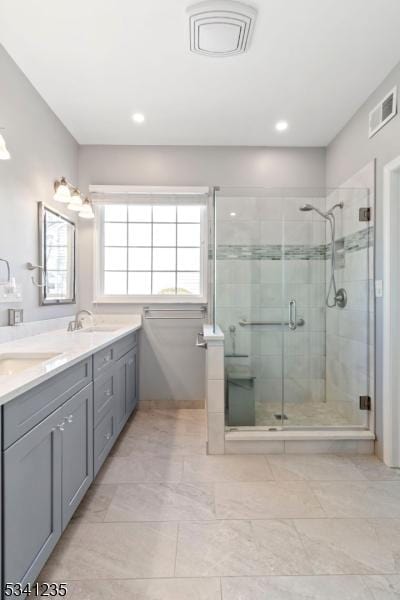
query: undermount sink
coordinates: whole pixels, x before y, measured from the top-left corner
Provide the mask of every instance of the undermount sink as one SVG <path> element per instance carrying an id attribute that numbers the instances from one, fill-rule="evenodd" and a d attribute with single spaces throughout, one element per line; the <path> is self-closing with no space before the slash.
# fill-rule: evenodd
<path id="1" fill-rule="evenodd" d="M 96 326 L 91 326 L 80 329 L 77 330 L 78 333 L 85 333 L 104 332 L 112 332 L 116 331 L 121 328 L 121 325 L 117 326 L 113 325 L 98 325 Z"/>
<path id="2" fill-rule="evenodd" d="M 50 360 L 60 355 L 57 353 L 11 353 L 9 354 L 0 355 L 0 376 L 11 376 Z"/>

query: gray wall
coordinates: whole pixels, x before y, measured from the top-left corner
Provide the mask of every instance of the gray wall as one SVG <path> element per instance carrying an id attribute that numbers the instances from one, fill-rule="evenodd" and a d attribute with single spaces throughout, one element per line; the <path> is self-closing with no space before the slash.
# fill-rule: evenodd
<path id="1" fill-rule="evenodd" d="M 31 274 L 24 266 L 27 261 L 38 262 L 37 203 L 41 201 L 51 204 L 54 179 L 64 175 L 73 182 L 77 181 L 78 145 L 2 47 L 0 45 L 0 127 L 7 127 L 3 134 L 12 157 L 10 161 L 0 161 L 0 256 L 9 260 L 18 284 L 22 284 L 23 304 L 26 321 L 47 319 L 69 315 L 75 311 L 75 305 L 52 307 L 39 307 L 38 291 L 30 281 Z M 7 309 L 11 306 L 0 303 L 0 325 L 7 324 Z M 2 266 L 0 278 L 5 279 L 5 271 Z"/>
<path id="2" fill-rule="evenodd" d="M 320 148 L 200 147 L 81 146 L 79 156 L 79 178 L 81 190 L 87 190 L 90 184 L 185 185 L 244 185 L 276 187 L 325 187 L 325 150 Z M 141 399 L 146 401 L 191 402 L 202 401 L 204 397 L 205 370 L 204 352 L 194 347 L 195 334 L 200 328 L 200 321 L 146 321 L 142 340 L 140 370 Z M 93 294 L 93 227 L 89 224 L 82 224 L 80 230 L 80 255 L 81 305 L 91 309 Z M 98 312 L 124 313 L 137 312 L 141 306 L 108 304 L 97 307 Z"/>
<path id="3" fill-rule="evenodd" d="M 376 246 L 375 275 L 376 279 L 382 279 L 383 275 L 382 249 L 383 245 L 382 210 L 383 186 L 383 168 L 387 163 L 400 154 L 400 116 L 398 115 L 369 141 L 368 136 L 368 113 L 394 85 L 400 86 L 400 63 L 385 79 L 327 148 L 326 173 L 326 182 L 328 187 L 334 187 L 340 185 L 372 159 L 376 159 Z M 379 455 L 382 451 L 381 441 L 382 435 L 382 298 L 376 298 L 376 417 L 377 449 Z"/>

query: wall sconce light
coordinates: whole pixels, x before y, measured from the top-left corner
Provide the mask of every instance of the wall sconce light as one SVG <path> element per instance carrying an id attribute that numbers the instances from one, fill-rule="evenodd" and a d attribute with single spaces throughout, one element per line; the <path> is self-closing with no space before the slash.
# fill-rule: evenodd
<path id="1" fill-rule="evenodd" d="M 8 160 L 12 157 L 11 156 L 6 146 L 6 143 L 4 138 L 0 133 L 0 160 Z"/>
<path id="2" fill-rule="evenodd" d="M 70 202 L 67 207 L 69 210 L 76 211 L 81 211 L 83 203 L 82 202 L 81 195 L 78 189 L 76 187 L 70 198 Z"/>
<path id="3" fill-rule="evenodd" d="M 79 217 L 86 219 L 93 219 L 94 217 L 94 213 L 89 198 L 86 197 L 80 212 L 79 213 Z"/>
<path id="4" fill-rule="evenodd" d="M 79 189 L 67 181 L 65 177 L 61 177 L 60 179 L 55 181 L 54 184 L 55 193 L 53 199 L 59 202 L 67 204 L 67 209 L 78 212 L 80 218 L 89 219 L 94 219 L 94 213 L 89 198 L 84 198 Z"/>
<path id="5" fill-rule="evenodd" d="M 70 187 L 65 177 L 61 177 L 61 179 L 55 181 L 54 185 L 55 193 L 53 197 L 55 201 L 63 203 L 71 203 L 71 198 Z"/>

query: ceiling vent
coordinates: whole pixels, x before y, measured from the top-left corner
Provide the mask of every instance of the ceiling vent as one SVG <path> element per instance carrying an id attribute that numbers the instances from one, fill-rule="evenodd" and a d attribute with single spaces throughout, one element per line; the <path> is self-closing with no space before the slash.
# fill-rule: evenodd
<path id="1" fill-rule="evenodd" d="M 256 10 L 250 6 L 231 0 L 207 1 L 188 7 L 190 26 L 190 51 L 208 56 L 219 57 L 230 56 L 243 53 L 248 49 L 256 16 Z"/>
<path id="2" fill-rule="evenodd" d="M 393 88 L 369 114 L 369 139 L 374 135 L 392 119 L 397 113 L 397 87 Z"/>

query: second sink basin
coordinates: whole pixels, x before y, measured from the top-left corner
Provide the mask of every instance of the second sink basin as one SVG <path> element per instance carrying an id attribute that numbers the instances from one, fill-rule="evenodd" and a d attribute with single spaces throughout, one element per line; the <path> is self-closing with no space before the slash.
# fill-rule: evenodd
<path id="1" fill-rule="evenodd" d="M 60 353 L 11 353 L 0 355 L 0 376 L 6 375 L 11 376 L 50 360 L 58 356 Z"/>

